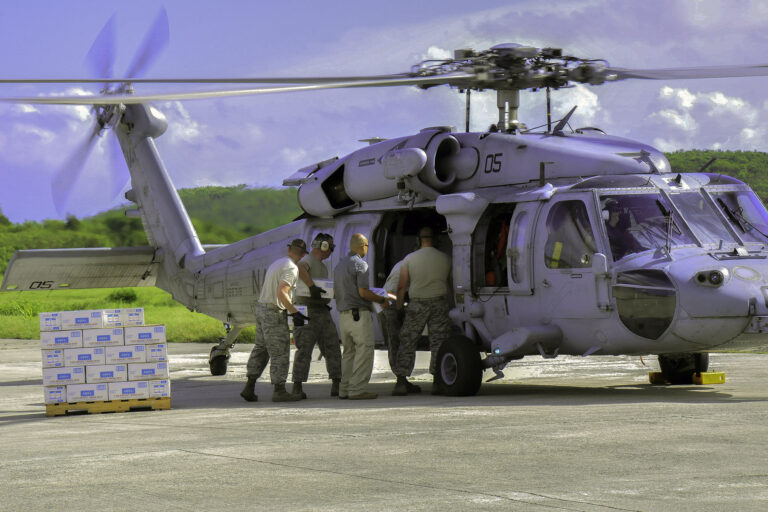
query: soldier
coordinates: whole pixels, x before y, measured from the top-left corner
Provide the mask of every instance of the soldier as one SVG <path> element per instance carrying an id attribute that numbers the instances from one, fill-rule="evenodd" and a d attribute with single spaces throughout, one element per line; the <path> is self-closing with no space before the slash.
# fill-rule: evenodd
<path id="1" fill-rule="evenodd" d="M 337 331 L 330 314 L 329 299 L 321 297 L 326 292 L 316 285 L 313 279 L 328 279 L 328 269 L 323 261 L 331 255 L 335 247 L 332 235 L 320 232 L 311 243 L 311 251 L 298 263 L 299 271 L 299 288 L 308 289 L 309 297 L 297 295 L 295 303 L 308 306 L 308 316 L 313 320 L 305 325 L 294 329 L 294 337 L 297 350 L 294 356 L 293 369 L 293 387 L 292 392 L 306 398 L 302 388 L 302 383 L 307 381 L 313 348 L 317 344 L 325 358 L 328 375 L 332 381 L 331 396 L 338 396 L 341 377 L 341 353 Z"/>
<path id="2" fill-rule="evenodd" d="M 415 349 L 425 325 L 428 325 L 431 355 L 429 372 L 433 375 L 432 394 L 444 394 L 437 373 L 437 352 L 443 341 L 449 337 L 452 329 L 449 317 L 448 293 L 452 288 L 451 260 L 448 256 L 434 247 L 434 231 L 429 227 L 423 227 L 418 234 L 420 249 L 406 256 L 401 269 L 397 297 L 397 310 L 403 310 L 406 291 L 410 298 L 400 335 L 400 345 L 397 352 L 395 375 L 398 379 L 391 395 L 402 396 L 420 391 L 418 387 L 407 381 L 413 370 L 415 361 Z"/>
<path id="3" fill-rule="evenodd" d="M 368 250 L 368 239 L 360 233 L 351 236 L 349 254 L 340 260 L 334 271 L 334 293 L 339 314 L 339 324 L 343 346 L 342 365 L 342 377 L 338 398 L 358 400 L 377 398 L 378 394 L 364 391 L 372 374 L 375 343 L 371 307 L 373 303 L 379 303 L 385 309 L 388 305 L 387 299 L 376 294 L 369 289 L 369 276 L 367 263 L 363 260 Z"/>
<path id="4" fill-rule="evenodd" d="M 295 238 L 288 246 L 287 257 L 281 258 L 270 265 L 265 276 L 256 310 L 256 329 L 255 344 L 247 364 L 247 382 L 240 394 L 245 400 L 250 402 L 258 400 L 255 390 L 255 383 L 270 362 L 270 380 L 274 387 L 272 402 L 301 401 L 301 395 L 289 394 L 285 388 L 288 373 L 290 346 L 290 340 L 285 310 L 292 315 L 294 326 L 302 326 L 307 318 L 298 311 L 291 300 L 292 290 L 295 286 L 299 271 L 296 263 L 307 253 L 305 241 Z"/>
<path id="5" fill-rule="evenodd" d="M 388 354 L 388 358 L 391 370 L 394 373 L 397 366 L 397 353 L 400 342 L 399 339 L 399 332 L 402 327 L 403 315 L 403 310 L 398 311 L 396 308 L 388 308 L 379 313 L 379 318 L 384 337 L 387 343 Z M 394 265 L 384 284 L 385 291 L 393 297 L 396 297 L 403 259 Z M 418 392 L 415 385 L 409 383 L 413 390 L 412 392 Z"/>

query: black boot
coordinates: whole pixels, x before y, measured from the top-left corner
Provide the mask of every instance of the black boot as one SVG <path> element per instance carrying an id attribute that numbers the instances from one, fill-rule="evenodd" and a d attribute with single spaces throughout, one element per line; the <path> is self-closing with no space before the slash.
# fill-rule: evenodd
<path id="1" fill-rule="evenodd" d="M 431 393 L 433 395 L 444 395 L 446 394 L 443 386 L 441 381 L 438 376 L 435 375 L 433 378 L 433 383 Z"/>
<path id="2" fill-rule="evenodd" d="M 339 396 L 340 379 L 332 379 L 332 385 L 331 389 L 330 396 Z"/>
<path id="3" fill-rule="evenodd" d="M 300 394 L 294 394 L 288 393 L 285 387 L 285 384 L 275 384 L 272 399 L 273 402 L 288 402 L 299 401 L 302 399 Z"/>
<path id="4" fill-rule="evenodd" d="M 408 393 L 412 393 L 416 394 L 421 392 L 421 387 L 408 381 L 407 378 L 403 377 L 405 381 L 405 385 Z"/>
<path id="5" fill-rule="evenodd" d="M 291 393 L 295 395 L 300 395 L 302 399 L 306 399 L 307 397 L 306 393 L 304 392 L 303 391 L 301 382 L 295 382 L 294 381 L 293 386 Z"/>
<path id="6" fill-rule="evenodd" d="M 399 376 L 398 375 L 396 383 L 392 392 L 392 396 L 408 396 L 407 378 Z"/>
<path id="7" fill-rule="evenodd" d="M 254 402 L 258 400 L 258 397 L 255 392 L 256 377 L 248 377 L 245 385 L 240 394 L 243 399 L 249 402 Z"/>

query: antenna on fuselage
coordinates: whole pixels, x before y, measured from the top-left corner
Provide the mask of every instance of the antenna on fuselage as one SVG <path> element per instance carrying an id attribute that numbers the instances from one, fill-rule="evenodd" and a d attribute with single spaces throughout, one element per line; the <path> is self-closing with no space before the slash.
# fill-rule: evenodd
<path id="1" fill-rule="evenodd" d="M 552 132 L 553 135 L 563 135 L 563 129 L 567 124 L 570 118 L 576 110 L 577 106 L 574 106 L 557 124 L 554 128 Z"/>

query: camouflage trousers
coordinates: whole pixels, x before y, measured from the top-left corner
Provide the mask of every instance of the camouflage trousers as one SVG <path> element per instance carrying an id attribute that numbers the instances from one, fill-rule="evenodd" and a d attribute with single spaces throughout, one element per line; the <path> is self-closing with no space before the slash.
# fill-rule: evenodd
<path id="1" fill-rule="evenodd" d="M 408 304 L 402 328 L 399 333 L 400 343 L 397 351 L 396 366 L 393 370 L 396 376 L 408 377 L 412 373 L 415 362 L 415 351 L 425 325 L 428 327 L 431 356 L 429 371 L 433 375 L 437 373 L 437 353 L 441 345 L 452 333 L 452 325 L 448 315 L 449 307 L 445 296 L 427 299 L 412 299 Z"/>
<path id="2" fill-rule="evenodd" d="M 339 337 L 328 308 L 324 305 L 318 306 L 309 305 L 308 312 L 309 322 L 303 326 L 294 328 L 294 336 L 296 351 L 294 358 L 292 374 L 293 382 L 306 382 L 308 378 L 312 354 L 315 344 L 317 344 L 325 359 L 327 372 L 330 379 L 341 379 L 341 353 Z"/>
<path id="3" fill-rule="evenodd" d="M 397 355 L 400 344 L 400 340 L 399 333 L 402 327 L 402 318 L 395 307 L 389 307 L 378 314 L 380 323 L 385 341 L 387 345 L 389 363 L 391 369 L 394 373 L 397 366 Z"/>
<path id="4" fill-rule="evenodd" d="M 269 362 L 270 365 L 270 380 L 272 384 L 285 384 L 288 374 L 290 347 L 290 340 L 285 310 L 281 310 L 275 305 L 258 303 L 256 310 L 256 328 L 255 343 L 247 364 L 247 377 L 259 378 Z"/>

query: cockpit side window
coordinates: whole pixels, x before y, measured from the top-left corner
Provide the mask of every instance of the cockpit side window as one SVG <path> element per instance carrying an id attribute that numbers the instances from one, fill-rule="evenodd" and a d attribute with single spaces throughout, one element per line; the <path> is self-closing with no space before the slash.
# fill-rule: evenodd
<path id="1" fill-rule="evenodd" d="M 545 246 L 545 263 L 548 268 L 586 268 L 591 266 L 592 255 L 597 252 L 594 233 L 591 227 L 585 203 L 579 200 L 557 202 L 550 210 L 546 222 L 548 236 Z"/>

